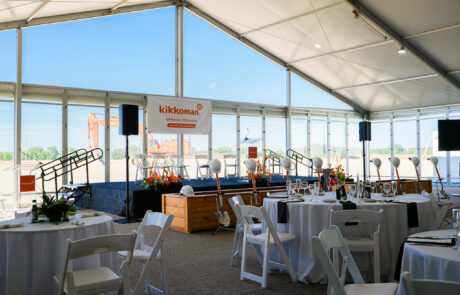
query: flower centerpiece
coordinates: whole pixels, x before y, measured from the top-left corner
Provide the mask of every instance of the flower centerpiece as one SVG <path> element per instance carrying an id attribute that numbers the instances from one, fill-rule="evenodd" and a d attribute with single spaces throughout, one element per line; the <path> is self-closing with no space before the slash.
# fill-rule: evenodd
<path id="1" fill-rule="evenodd" d="M 330 175 L 329 186 L 335 188 L 336 192 L 337 199 L 340 199 L 340 197 L 346 197 L 345 187 L 344 186 L 346 182 L 347 178 L 341 165 L 337 166 L 339 167 L 333 168 L 331 170 Z"/>
<path id="2" fill-rule="evenodd" d="M 67 204 L 66 200 L 59 199 L 55 196 L 49 196 L 45 193 L 42 194 L 43 202 L 39 209 L 39 213 L 44 215 L 52 222 L 57 223 L 61 221 L 64 216 L 68 213 L 70 215 L 74 215 L 76 211 L 76 206 Z"/>
<path id="3" fill-rule="evenodd" d="M 256 169 L 254 173 L 252 173 L 248 170 L 247 169 L 247 174 L 249 179 L 253 179 L 254 177 L 255 182 L 260 185 L 264 185 L 268 184 L 269 181 L 271 181 L 271 174 L 266 166 L 267 156 L 264 156 L 261 164 L 260 160 L 256 160 Z"/>
<path id="4" fill-rule="evenodd" d="M 173 171 L 171 174 L 168 169 L 164 169 L 163 174 L 159 175 L 156 171 L 152 173 L 151 169 L 149 172 L 150 177 L 144 179 L 142 183 L 144 187 L 152 189 L 156 191 L 161 188 L 165 188 L 171 186 L 171 184 L 175 184 L 181 183 L 184 178 L 185 180 L 185 177 L 179 174 L 176 176 Z"/>

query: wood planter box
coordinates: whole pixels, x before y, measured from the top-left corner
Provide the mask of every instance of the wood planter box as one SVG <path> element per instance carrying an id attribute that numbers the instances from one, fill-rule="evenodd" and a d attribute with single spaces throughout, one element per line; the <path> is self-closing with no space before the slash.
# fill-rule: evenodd
<path id="1" fill-rule="evenodd" d="M 172 223 L 170 229 L 187 233 L 204 230 L 216 229 L 219 225 L 215 214 L 216 210 L 216 197 L 217 191 L 204 191 L 200 192 L 195 192 L 196 197 L 187 197 L 176 194 L 162 194 L 162 212 L 165 214 L 173 214 L 174 218 Z M 248 188 L 243 189 L 239 189 L 223 190 L 223 201 L 224 211 L 227 211 L 231 220 L 231 226 L 234 226 L 236 222 L 236 217 L 229 204 L 228 199 L 239 194 L 243 199 L 246 204 L 250 204 L 250 197 L 252 189 Z M 270 187 L 258 188 L 258 206 L 263 205 L 263 198 L 267 196 L 267 192 L 277 192 L 286 190 L 283 185 L 278 187 Z"/>

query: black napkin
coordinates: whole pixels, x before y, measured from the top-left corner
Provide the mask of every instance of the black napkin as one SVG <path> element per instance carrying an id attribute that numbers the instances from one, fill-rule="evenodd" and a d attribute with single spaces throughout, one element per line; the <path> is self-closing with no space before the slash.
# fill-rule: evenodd
<path id="1" fill-rule="evenodd" d="M 287 223 L 288 221 L 288 207 L 286 202 L 282 201 L 278 201 L 277 210 L 277 222 L 280 223 Z"/>
<path id="2" fill-rule="evenodd" d="M 354 203 L 350 201 L 340 201 L 343 207 L 343 210 L 353 210 L 357 209 L 357 205 Z M 358 223 L 356 222 L 345 222 L 345 226 L 358 225 Z"/>
<path id="3" fill-rule="evenodd" d="M 408 227 L 410 228 L 419 227 L 418 218 L 417 203 L 413 202 L 409 203 L 407 203 L 407 209 Z"/>

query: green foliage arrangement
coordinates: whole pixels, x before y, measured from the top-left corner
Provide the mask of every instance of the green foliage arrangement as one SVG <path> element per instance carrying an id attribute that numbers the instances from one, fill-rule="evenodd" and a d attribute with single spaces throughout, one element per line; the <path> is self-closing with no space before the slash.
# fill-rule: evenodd
<path id="1" fill-rule="evenodd" d="M 64 214 L 67 210 L 69 213 L 69 215 L 74 215 L 76 211 L 76 205 L 70 205 L 66 204 L 63 200 L 59 200 L 56 196 L 49 196 L 45 193 L 43 193 L 43 202 L 39 209 L 39 213 L 45 215 L 52 222 L 58 223 L 61 221 Z"/>

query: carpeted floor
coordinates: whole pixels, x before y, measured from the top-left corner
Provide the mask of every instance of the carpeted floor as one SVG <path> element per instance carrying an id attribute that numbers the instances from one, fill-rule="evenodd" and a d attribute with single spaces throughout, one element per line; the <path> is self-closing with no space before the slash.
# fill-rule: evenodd
<path id="1" fill-rule="evenodd" d="M 164 246 L 164 257 L 168 294 L 305 294 L 309 295 L 326 294 L 326 285 L 307 285 L 298 282 L 292 283 L 288 275 L 273 271 L 268 278 L 268 287 L 264 289 L 257 283 L 246 280 L 240 281 L 240 264 L 230 266 L 231 249 L 234 235 L 234 231 L 222 231 L 213 236 L 210 231 L 190 234 L 186 234 L 173 231 L 169 231 Z M 247 270 L 261 274 L 261 269 L 251 248 Z M 139 226 L 139 223 L 125 224 L 115 224 L 116 233 L 128 233 Z M 150 274 L 150 282 L 159 287 L 160 277 L 159 266 L 155 264 L 155 268 Z M 133 287 L 141 270 L 140 264 L 135 263 L 131 270 L 131 289 Z M 155 237 L 155 229 L 149 229 L 147 236 Z M 154 243 L 150 239 L 146 238 L 147 243 Z M 115 220 L 118 216 L 113 216 Z"/>

